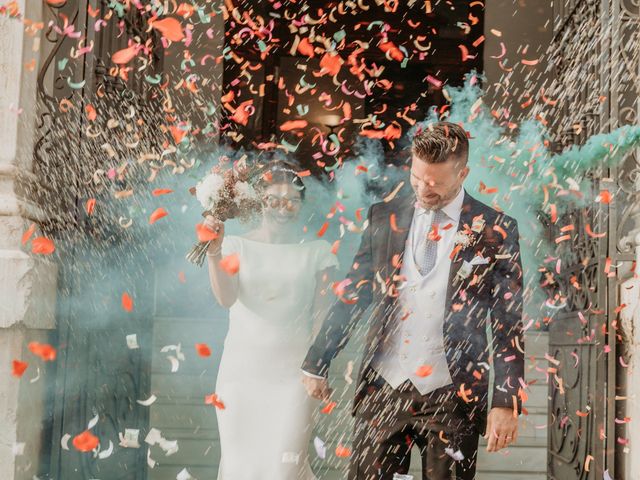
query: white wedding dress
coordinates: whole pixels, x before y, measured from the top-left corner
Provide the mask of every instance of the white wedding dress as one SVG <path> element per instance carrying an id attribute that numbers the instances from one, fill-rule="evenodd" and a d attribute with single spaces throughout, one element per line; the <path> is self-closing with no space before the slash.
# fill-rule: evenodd
<path id="1" fill-rule="evenodd" d="M 312 414 L 321 404 L 308 396 L 301 382 L 301 365 L 311 343 L 312 311 L 317 272 L 339 264 L 328 242 L 320 240 L 297 244 L 276 244 L 260 242 L 237 236 L 225 236 L 222 247 L 223 256 L 235 253 L 239 256 L 238 299 L 230 308 L 229 327 L 217 376 L 216 392 L 225 409 L 216 409 L 221 447 L 221 461 L 217 480 L 315 480 L 308 462 L 308 446 L 313 427 Z"/>

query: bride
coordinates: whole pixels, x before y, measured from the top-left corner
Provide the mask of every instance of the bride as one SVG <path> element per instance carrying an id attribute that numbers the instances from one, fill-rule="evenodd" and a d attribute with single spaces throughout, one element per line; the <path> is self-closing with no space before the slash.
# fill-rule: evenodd
<path id="1" fill-rule="evenodd" d="M 225 235 L 223 223 L 210 216 L 205 219 L 205 226 L 220 235 L 210 245 L 207 253 L 210 282 L 215 297 L 222 306 L 230 309 L 229 327 L 219 368 L 216 392 L 225 409 L 216 409 L 221 446 L 221 460 L 217 480 L 315 480 L 306 456 L 313 426 L 311 420 L 318 403 L 307 395 L 300 381 L 300 366 L 312 341 L 312 329 L 319 325 L 330 304 L 331 292 L 322 292 L 328 285 L 328 279 L 338 263 L 329 243 L 324 240 L 303 241 L 299 233 L 301 226 L 297 221 L 305 194 L 304 185 L 292 166 L 278 159 L 268 165 L 268 174 L 261 177 L 254 186 L 261 196 L 263 207 L 260 227 L 241 236 Z M 220 265 L 221 258 L 236 254 L 239 261 L 239 271 L 233 275 Z"/>

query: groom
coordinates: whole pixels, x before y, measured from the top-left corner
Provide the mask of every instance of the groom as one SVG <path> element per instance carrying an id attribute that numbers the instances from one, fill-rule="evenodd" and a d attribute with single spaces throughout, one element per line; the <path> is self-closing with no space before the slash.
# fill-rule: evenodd
<path id="1" fill-rule="evenodd" d="M 303 382 L 309 394 L 319 399 L 329 399 L 328 374 L 331 361 L 347 343 L 360 317 L 371 305 L 364 353 L 352 412 L 357 420 L 348 478 L 362 480 L 390 480 L 408 473 L 412 445 L 418 446 L 422 457 L 422 479 L 442 480 L 451 478 L 474 479 L 479 433 L 488 439 L 488 450 L 495 452 L 516 441 L 524 375 L 524 347 L 522 335 L 522 274 L 516 220 L 470 196 L 461 186 L 469 171 L 467 164 L 469 148 L 467 132 L 457 124 L 438 121 L 416 135 L 412 143 L 411 178 L 412 194 L 372 205 L 368 213 L 368 225 L 347 278 L 338 288 L 339 300 L 333 305 L 303 364 Z M 489 396 L 489 379 L 491 372 L 495 380 Z"/>

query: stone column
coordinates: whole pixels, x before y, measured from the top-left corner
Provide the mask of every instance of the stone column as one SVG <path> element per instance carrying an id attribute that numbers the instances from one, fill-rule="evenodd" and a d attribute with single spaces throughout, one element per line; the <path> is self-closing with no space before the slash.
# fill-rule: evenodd
<path id="1" fill-rule="evenodd" d="M 0 16 L 0 350 L 0 467 L 2 478 L 7 480 L 30 479 L 38 473 L 46 381 L 42 360 L 32 355 L 26 347 L 30 341 L 46 342 L 55 326 L 55 307 L 57 267 L 50 259 L 29 253 L 21 244 L 22 233 L 33 223 L 37 225 L 45 218 L 42 210 L 28 198 L 28 193 L 41 188 L 32 172 L 32 155 L 36 126 L 36 78 L 40 58 L 39 43 L 40 31 L 27 32 L 22 19 Z M 15 3 L 23 17 L 36 21 L 42 16 L 42 2 L 30 2 L 28 9 L 24 0 Z M 12 360 L 28 361 L 29 366 L 21 378 L 12 377 Z"/>
<path id="2" fill-rule="evenodd" d="M 619 304 L 626 304 L 625 308 L 621 310 L 620 315 L 621 323 L 625 333 L 625 337 L 628 342 L 627 347 L 630 357 L 626 385 L 627 410 L 625 416 L 631 418 L 631 422 L 627 426 L 627 437 L 630 442 L 628 446 L 629 452 L 624 456 L 625 472 L 631 478 L 636 472 L 640 471 L 640 458 L 634 454 L 640 444 L 640 430 L 637 426 L 640 422 L 640 266 L 640 204 L 634 208 L 636 228 L 631 231 L 622 241 L 627 245 L 632 246 L 635 253 L 635 260 L 636 264 L 635 271 L 627 280 L 621 283 L 619 287 L 620 297 Z M 640 192 L 640 181 L 637 187 Z"/>

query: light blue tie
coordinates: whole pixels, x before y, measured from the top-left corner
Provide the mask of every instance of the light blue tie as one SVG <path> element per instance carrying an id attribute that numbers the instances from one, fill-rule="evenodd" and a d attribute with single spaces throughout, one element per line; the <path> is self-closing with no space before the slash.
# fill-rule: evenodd
<path id="1" fill-rule="evenodd" d="M 421 275 L 426 276 L 433 268 L 436 262 L 437 256 L 437 248 L 438 242 L 428 239 L 427 237 L 434 225 L 440 226 L 447 215 L 441 210 L 439 209 L 432 212 L 432 220 L 428 230 L 421 235 L 422 241 L 419 246 L 417 262 Z"/>

